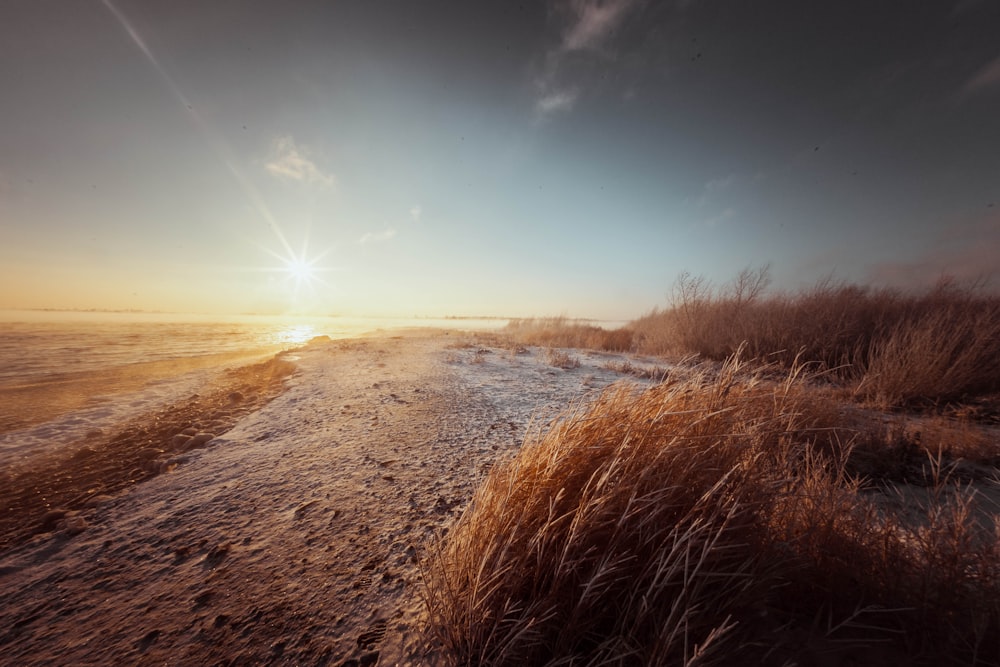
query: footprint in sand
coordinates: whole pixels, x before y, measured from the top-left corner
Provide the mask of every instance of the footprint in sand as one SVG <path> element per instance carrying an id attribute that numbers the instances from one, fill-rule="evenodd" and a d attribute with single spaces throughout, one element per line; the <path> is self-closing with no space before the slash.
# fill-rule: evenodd
<path id="1" fill-rule="evenodd" d="M 294 512 L 293 517 L 295 520 L 299 520 L 303 518 L 310 508 L 317 504 L 318 500 L 311 500 L 300 505 Z"/>
<path id="2" fill-rule="evenodd" d="M 220 564 L 228 555 L 231 549 L 231 545 L 228 543 L 221 543 L 212 548 L 208 553 L 203 562 L 205 568 L 214 568 Z"/>
<path id="3" fill-rule="evenodd" d="M 380 562 L 377 558 L 371 558 L 361 569 L 361 576 L 352 584 L 352 588 L 359 589 L 365 589 L 371 586 L 373 582 L 372 574 Z"/>
<path id="4" fill-rule="evenodd" d="M 196 596 L 193 601 L 193 611 L 206 606 L 211 602 L 211 601 L 215 595 L 215 591 L 211 589 L 203 591 Z"/>
<path id="5" fill-rule="evenodd" d="M 153 643 L 155 643 L 160 634 L 160 630 L 151 630 L 137 642 L 137 647 L 140 653 L 145 653 Z"/>
<path id="6" fill-rule="evenodd" d="M 361 634 L 357 640 L 358 647 L 362 649 L 371 649 L 385 638 L 387 630 L 387 623 L 384 621 L 378 621 L 367 631 Z"/>

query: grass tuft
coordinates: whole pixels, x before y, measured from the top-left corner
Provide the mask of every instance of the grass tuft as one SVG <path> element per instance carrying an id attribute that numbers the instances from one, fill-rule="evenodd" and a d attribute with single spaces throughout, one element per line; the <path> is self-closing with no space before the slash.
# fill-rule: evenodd
<path id="1" fill-rule="evenodd" d="M 918 521 L 889 511 L 849 472 L 855 444 L 865 433 L 847 429 L 837 408 L 794 367 L 780 383 L 729 359 L 719 371 L 674 378 L 641 392 L 627 385 L 611 387 L 590 404 L 578 406 L 529 439 L 515 457 L 494 467 L 463 515 L 425 560 L 423 593 L 432 627 L 457 665 L 619 664 L 623 665 L 814 664 L 828 653 L 862 652 L 862 663 L 953 660 L 966 665 L 1000 659 L 1000 540 L 976 521 L 974 495 L 940 475 Z"/>
<path id="2" fill-rule="evenodd" d="M 546 355 L 547 363 L 552 366 L 567 370 L 580 367 L 580 363 L 579 359 L 571 355 L 565 351 L 554 348 L 548 348 Z"/>
<path id="3" fill-rule="evenodd" d="M 512 340 L 523 345 L 530 345 L 546 347 L 571 347 L 620 352 L 630 351 L 633 345 L 633 332 L 627 328 L 609 330 L 591 325 L 582 324 L 564 317 L 553 317 L 549 318 L 512 319 L 501 331 Z"/>

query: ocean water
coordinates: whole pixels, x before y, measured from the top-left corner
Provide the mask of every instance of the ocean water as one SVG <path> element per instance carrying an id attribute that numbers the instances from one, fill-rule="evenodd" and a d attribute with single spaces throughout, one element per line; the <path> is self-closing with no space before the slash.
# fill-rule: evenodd
<path id="1" fill-rule="evenodd" d="M 56 318 L 49 320 L 0 322 L 0 387 L 40 381 L 58 375 L 103 371 L 111 367 L 256 350 L 264 353 L 302 344 L 314 336 L 323 334 L 338 337 L 360 334 L 362 327 L 325 325 L 319 322 L 239 321 L 213 322 L 191 321 L 172 321 L 166 318 L 136 317 L 115 317 L 96 313 L 94 317 Z"/>
<path id="2" fill-rule="evenodd" d="M 273 353 L 302 345 L 315 336 L 326 335 L 335 339 L 356 336 L 371 330 L 418 326 L 469 328 L 497 327 L 505 322 L 494 320 L 376 319 L 348 318 L 281 318 L 248 316 L 223 319 L 165 314 L 72 313 L 25 311 L 0 312 L 0 388 L 32 383 L 67 374 L 95 372 L 135 364 L 222 355 L 241 352 Z"/>
<path id="3" fill-rule="evenodd" d="M 49 451 L 163 406 L 191 393 L 212 374 L 224 368 L 250 363 L 305 344 L 315 336 L 325 335 L 335 339 L 354 337 L 370 331 L 414 326 L 477 329 L 502 326 L 505 321 L 485 320 L 230 317 L 222 320 L 207 317 L 152 314 L 79 313 L 0 311 L 0 471 L 41 452 Z"/>

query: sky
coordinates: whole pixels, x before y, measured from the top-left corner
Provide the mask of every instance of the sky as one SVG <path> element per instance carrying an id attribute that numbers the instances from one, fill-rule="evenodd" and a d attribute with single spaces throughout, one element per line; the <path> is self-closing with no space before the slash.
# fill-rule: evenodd
<path id="1" fill-rule="evenodd" d="M 538 315 L 628 319 L 666 304 L 672 283 L 684 271 L 723 284 L 745 267 L 770 266 L 774 289 L 795 290 L 826 279 L 918 289 L 947 274 L 962 279 L 986 278 L 1000 266 L 1000 6 L 993 0 L 819 2 L 796 0 L 569 0 L 528 2 L 329 0 L 306 2 L 114 0 L 8 0 L 0 4 L 0 308 L 136 309 L 181 312 L 375 316 Z"/>

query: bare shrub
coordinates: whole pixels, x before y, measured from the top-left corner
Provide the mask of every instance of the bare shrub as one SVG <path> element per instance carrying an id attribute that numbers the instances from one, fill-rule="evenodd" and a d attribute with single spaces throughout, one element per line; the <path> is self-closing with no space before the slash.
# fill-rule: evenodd
<path id="1" fill-rule="evenodd" d="M 924 293 L 905 294 L 891 289 L 875 289 L 826 280 L 797 294 L 766 294 L 767 268 L 742 271 L 733 282 L 718 289 L 703 279 L 681 274 L 674 285 L 672 306 L 664 310 L 655 310 L 631 323 L 637 350 L 648 354 L 669 355 L 696 354 L 706 359 L 723 360 L 743 346 L 750 357 L 790 366 L 803 361 L 854 387 L 857 397 L 883 408 L 951 401 L 1000 390 L 1000 297 L 984 292 L 979 284 L 959 285 L 946 280 Z"/>

